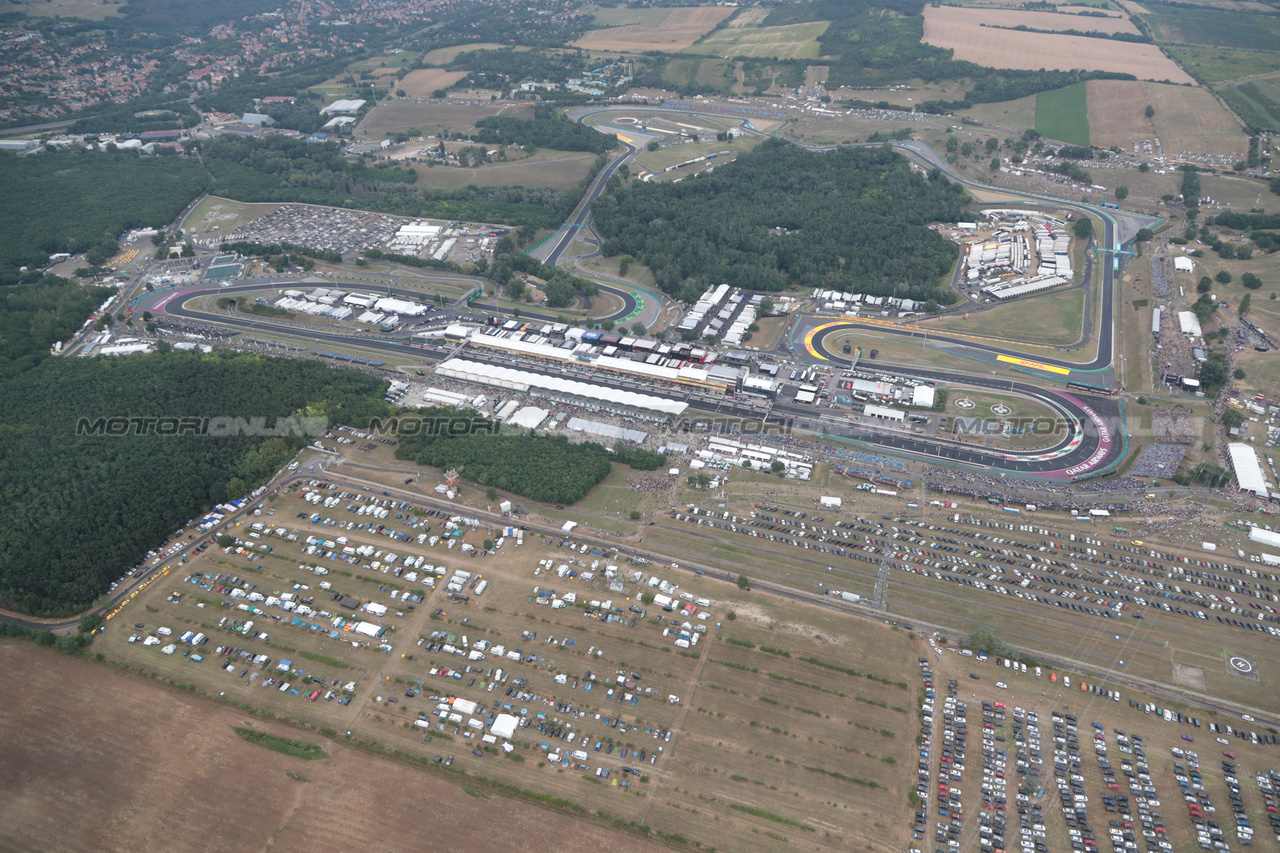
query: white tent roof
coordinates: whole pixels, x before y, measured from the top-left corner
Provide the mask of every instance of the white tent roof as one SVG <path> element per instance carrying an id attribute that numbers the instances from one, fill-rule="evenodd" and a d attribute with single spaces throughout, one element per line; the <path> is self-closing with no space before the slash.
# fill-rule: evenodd
<path id="1" fill-rule="evenodd" d="M 1251 492 L 1261 497 L 1267 497 L 1268 492 L 1266 479 L 1261 468 L 1256 452 L 1248 444 L 1236 442 L 1228 445 L 1228 450 L 1240 489 Z"/>
<path id="2" fill-rule="evenodd" d="M 1194 263 L 1189 257 L 1181 256 L 1174 257 L 1175 271 L 1194 272 Z"/>
<path id="3" fill-rule="evenodd" d="M 536 429 L 548 416 L 550 411 L 537 407 L 525 406 L 507 419 L 505 423 L 510 426 L 527 429 Z"/>
<path id="4" fill-rule="evenodd" d="M 935 389 L 929 386 L 920 385 L 915 387 L 913 391 L 912 404 L 916 406 L 929 408 L 935 405 Z"/>
<path id="5" fill-rule="evenodd" d="M 1249 532 L 1249 540 L 1276 547 L 1280 547 L 1280 535 L 1273 531 L 1268 531 L 1258 527 L 1252 527 Z"/>
<path id="6" fill-rule="evenodd" d="M 518 725 L 518 718 L 512 715 L 506 714 L 498 714 L 490 729 L 492 734 L 498 737 L 506 739 L 510 739 L 514 734 Z"/>
<path id="7" fill-rule="evenodd" d="M 611 387 L 460 358 L 455 358 L 440 364 L 435 371 L 438 375 L 493 385 L 519 391 L 525 391 L 534 388 L 597 401 L 601 403 L 654 411 L 672 415 L 682 414 L 688 407 L 686 402 Z"/>

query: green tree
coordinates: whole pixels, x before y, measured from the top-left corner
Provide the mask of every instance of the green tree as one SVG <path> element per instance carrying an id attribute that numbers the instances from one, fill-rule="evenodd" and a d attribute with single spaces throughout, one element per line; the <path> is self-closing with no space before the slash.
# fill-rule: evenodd
<path id="1" fill-rule="evenodd" d="M 1262 285 L 1261 279 L 1253 273 L 1247 272 L 1242 275 L 1241 279 L 1241 283 L 1246 289 L 1253 290 L 1259 289 Z"/>
<path id="2" fill-rule="evenodd" d="M 1239 316 L 1246 316 L 1251 310 L 1251 293 L 1246 293 L 1239 304 L 1237 311 Z"/>
<path id="3" fill-rule="evenodd" d="M 655 152 L 659 150 L 660 146 L 657 140 L 652 140 L 646 145 L 646 149 L 650 152 Z"/>
<path id="4" fill-rule="evenodd" d="M 606 319 L 600 322 L 600 327 L 606 331 L 612 331 L 615 327 L 615 322 L 611 319 Z"/>
<path id="5" fill-rule="evenodd" d="M 485 495 L 487 500 L 492 501 L 496 500 L 498 495 L 497 490 L 491 486 L 486 488 Z"/>
<path id="6" fill-rule="evenodd" d="M 637 510 L 632 509 L 629 514 L 630 519 L 634 521 L 638 521 L 642 518 L 642 514 Z"/>
<path id="7" fill-rule="evenodd" d="M 772 473 L 778 474 L 782 474 L 785 469 L 785 465 L 779 460 L 774 460 L 771 464 L 771 469 Z"/>
<path id="8" fill-rule="evenodd" d="M 644 335 L 648 330 L 642 322 L 637 321 L 632 324 L 631 329 L 633 335 L 640 336 Z"/>
<path id="9" fill-rule="evenodd" d="M 1127 186 L 1117 186 L 1114 191 L 1115 197 L 1118 200 L 1125 200 L 1129 194 L 1129 190 Z"/>
<path id="10" fill-rule="evenodd" d="M 1149 119 L 1154 117 L 1155 111 L 1153 105 L 1147 105 L 1145 109 L 1145 116 Z"/>
<path id="11" fill-rule="evenodd" d="M 78 621 L 78 631 L 81 633 L 89 633 L 94 631 L 101 626 L 104 620 L 101 614 L 96 612 L 82 614 Z"/>
<path id="12" fill-rule="evenodd" d="M 1234 379 L 1238 380 L 1242 380 L 1246 378 L 1246 372 L 1242 367 L 1238 367 L 1234 370 L 1233 375 Z"/>
<path id="13" fill-rule="evenodd" d="M 989 167 L 992 172 L 998 171 L 1000 167 L 1000 162 L 998 158 L 992 158 L 989 163 Z"/>
<path id="14" fill-rule="evenodd" d="M 233 477 L 227 481 L 226 491 L 229 498 L 237 498 L 245 495 L 248 491 L 248 487 L 245 481 L 239 477 Z"/>
<path id="15" fill-rule="evenodd" d="M 1202 276 L 1199 280 L 1196 288 L 1198 293 L 1207 293 L 1212 289 L 1213 281 L 1209 276 Z"/>
<path id="16" fill-rule="evenodd" d="M 739 574 L 736 582 L 739 589 L 744 591 L 749 589 L 749 580 L 745 574 Z"/>
<path id="17" fill-rule="evenodd" d="M 1086 216 L 1082 216 L 1073 223 L 1072 230 L 1075 235 L 1080 238 L 1087 238 L 1093 234 L 1093 225 L 1091 220 Z"/>
<path id="18" fill-rule="evenodd" d="M 1214 277 L 1217 282 L 1221 284 L 1229 284 L 1233 279 L 1231 273 L 1226 270 L 1220 270 Z"/>
<path id="19" fill-rule="evenodd" d="M 235 544 L 235 540 L 233 536 L 229 534 L 224 533 L 218 535 L 216 538 L 216 542 L 217 546 L 224 549 L 231 547 Z"/>

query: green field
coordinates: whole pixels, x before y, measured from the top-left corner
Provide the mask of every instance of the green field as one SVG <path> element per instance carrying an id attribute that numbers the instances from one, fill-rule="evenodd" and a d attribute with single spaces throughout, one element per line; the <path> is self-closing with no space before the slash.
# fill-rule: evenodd
<path id="1" fill-rule="evenodd" d="M 789 59 L 817 59 L 819 55 L 819 45 L 817 40 L 827 29 L 829 22 L 819 21 L 771 27 L 747 28 L 728 28 L 715 31 L 698 43 L 685 49 L 684 53 L 708 55 Z"/>
<path id="2" fill-rule="evenodd" d="M 1162 7 L 1160 12 L 1142 15 L 1150 24 L 1158 41 L 1257 50 L 1273 50 L 1280 42 L 1280 19 L 1273 16 L 1230 12 L 1218 9 Z"/>
<path id="3" fill-rule="evenodd" d="M 988 335 L 1042 345 L 1063 345 L 1075 343 L 1081 337 L 1084 288 L 1075 288 L 1058 293 L 1017 300 L 1011 304 L 994 308 L 968 320 L 956 316 L 929 323 L 929 328 L 961 332 Z"/>
<path id="4" fill-rule="evenodd" d="M 1251 127 L 1274 132 L 1280 131 L 1280 91 L 1272 81 L 1260 80 L 1220 89 L 1219 93 L 1233 110 Z"/>
<path id="5" fill-rule="evenodd" d="M 1170 44 L 1162 46 L 1164 50 L 1189 73 L 1208 83 L 1236 80 L 1280 71 L 1280 51 L 1228 49 L 1191 45 Z"/>
<path id="6" fill-rule="evenodd" d="M 1088 146 L 1090 142 L 1086 83 L 1081 82 L 1055 91 L 1040 93 L 1036 98 L 1035 129 L 1043 136 L 1077 145 Z"/>
<path id="7" fill-rule="evenodd" d="M 701 59 L 694 57 L 676 57 L 665 61 L 662 66 L 661 75 L 663 80 L 673 86 L 686 86 L 696 84 L 728 88 L 734 81 L 734 69 L 731 63 L 722 59 Z"/>
<path id="8" fill-rule="evenodd" d="M 562 152 L 543 149 L 526 158 L 509 162 L 494 162 L 475 168 L 463 168 L 452 166 L 427 167 L 424 163 L 408 164 L 420 176 L 416 186 L 441 190 L 453 190 L 468 186 L 510 186 L 543 187 L 565 190 L 574 188 L 589 172 L 596 158 L 594 154 L 582 152 Z"/>

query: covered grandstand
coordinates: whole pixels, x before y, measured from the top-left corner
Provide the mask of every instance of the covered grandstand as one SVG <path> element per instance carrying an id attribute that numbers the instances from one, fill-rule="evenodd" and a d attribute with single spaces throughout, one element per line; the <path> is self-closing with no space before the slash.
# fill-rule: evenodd
<path id="1" fill-rule="evenodd" d="M 650 414 L 677 416 L 684 413 L 688 406 L 686 402 L 596 384 L 460 358 L 453 358 L 442 363 L 435 370 L 435 375 L 522 392 L 541 392 L 550 396 Z"/>

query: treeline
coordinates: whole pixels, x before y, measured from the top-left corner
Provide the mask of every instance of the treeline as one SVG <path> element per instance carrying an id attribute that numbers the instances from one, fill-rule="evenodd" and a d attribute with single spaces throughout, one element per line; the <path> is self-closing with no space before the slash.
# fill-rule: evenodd
<path id="1" fill-rule="evenodd" d="M 87 607 L 157 542 L 216 503 L 242 495 L 271 476 L 312 438 L 305 435 L 220 434 L 154 435 L 136 429 L 120 437 L 85 428 L 100 418 L 263 418 L 267 427 L 295 412 L 362 427 L 371 416 L 389 414 L 381 382 L 360 372 L 331 369 L 318 363 L 225 352 L 202 355 L 169 352 L 131 359 L 49 359 L 1 385 L 0 430 L 5 436 L 0 457 L 0 606 L 40 616 L 62 616 Z"/>
<path id="2" fill-rule="evenodd" d="M 362 250 L 363 255 L 366 259 L 377 260 L 385 260 L 393 263 L 420 268 L 426 268 L 460 272 L 462 268 L 457 264 L 449 261 L 385 252 L 372 248 Z"/>
<path id="3" fill-rule="evenodd" d="M 283 241 L 278 243 L 266 244 L 248 241 L 229 242 L 220 243 L 220 252 L 233 252 L 244 256 L 255 257 L 269 257 L 284 254 L 298 255 L 334 263 L 342 263 L 342 255 L 337 252 L 302 246 Z"/>
<path id="4" fill-rule="evenodd" d="M 905 159 L 888 149 L 843 148 L 819 155 L 778 140 L 768 140 L 734 163 L 680 183 L 634 183 L 624 188 L 611 183 L 592 208 L 606 256 L 629 255 L 650 267 L 662 290 L 692 303 L 708 283 L 727 282 L 737 287 L 772 291 L 820 288 L 947 303 L 955 297 L 940 279 L 951 271 L 958 255 L 957 247 L 928 227 L 930 223 L 964 220 L 970 207 L 966 193 L 935 170 L 927 178 L 912 171 Z"/>
<path id="5" fill-rule="evenodd" d="M 317 144 L 275 135 L 263 139 L 228 135 L 199 142 L 205 164 L 217 178 L 218 194 L 244 202 L 294 202 L 357 208 L 398 215 L 464 221 L 527 225 L 537 228 L 557 227 L 569 214 L 581 196 L 581 190 L 567 192 L 544 188 L 467 186 L 456 190 L 421 190 L 413 185 L 417 175 L 412 170 L 388 165 L 368 166 L 363 160 L 347 161 L 336 143 Z"/>
<path id="6" fill-rule="evenodd" d="M 571 77 L 580 76 L 585 69 L 584 55 L 581 51 L 575 52 L 552 53 L 544 51 L 517 51 L 510 49 L 468 51 L 460 54 L 447 66 L 449 70 L 470 72 L 459 84 L 470 87 L 506 90 L 522 80 L 546 81 L 560 83 Z"/>
<path id="7" fill-rule="evenodd" d="M 68 340 L 103 303 L 115 293 L 111 288 L 83 287 L 74 282 L 47 274 L 33 284 L 22 284 L 0 291 L 0 389 L 3 382 L 37 366 L 48 357 L 51 346 L 56 342 Z"/>
<path id="8" fill-rule="evenodd" d="M 533 119 L 498 116 L 485 117 L 476 122 L 477 132 L 472 136 L 478 142 L 489 145 L 516 145 L 566 151 L 584 151 L 599 154 L 605 153 L 617 147 L 618 141 L 615 135 L 601 133 L 584 124 L 570 121 L 562 114 L 557 114 L 550 107 L 539 107 L 537 116 Z"/>
<path id="9" fill-rule="evenodd" d="M 34 156 L 0 153 L 0 285 L 11 285 L 22 279 L 21 265 L 34 269 L 47 265 L 49 255 L 59 252 L 82 253 L 102 243 L 108 254 L 114 253 L 114 239 L 128 228 L 168 225 L 207 186 L 207 178 L 197 161 L 181 157 L 141 157 L 135 152 L 110 153 L 78 149 L 71 151 L 46 151 Z"/>
<path id="10" fill-rule="evenodd" d="M 519 251 L 510 237 L 502 237 L 495 246 L 493 258 L 485 273 L 500 286 L 507 298 L 517 301 L 523 298 L 525 290 L 524 281 L 514 273 L 522 273 L 540 278 L 546 282 L 542 287 L 547 299 L 547 306 L 553 308 L 569 307 L 580 297 L 594 297 L 598 292 L 598 286 L 591 280 L 573 275 L 562 267 L 553 267 Z"/>
<path id="11" fill-rule="evenodd" d="M 618 446 L 613 452 L 596 443 L 571 444 L 565 436 L 529 435 L 505 435 L 492 432 L 490 423 L 476 419 L 479 428 L 465 431 L 457 430 L 420 431 L 412 435 L 401 434 L 396 451 L 396 458 L 442 469 L 455 468 L 468 479 L 541 502 L 566 504 L 578 501 L 609 474 L 611 462 L 617 461 L 640 470 L 655 470 L 665 464 L 666 456 L 640 449 Z M 441 423 L 457 421 L 459 412 L 447 409 L 431 409 L 422 413 L 427 420 L 438 419 Z"/>
<path id="12" fill-rule="evenodd" d="M 1040 29 L 1021 25 L 1006 27 L 993 24 L 981 23 L 980 27 L 1053 35 L 1061 35 L 1090 38 L 1104 39 L 1147 44 L 1155 42 L 1150 36 L 1143 33 L 1115 32 L 1109 32 L 1092 30 L 1084 31 L 1073 29 Z"/>

